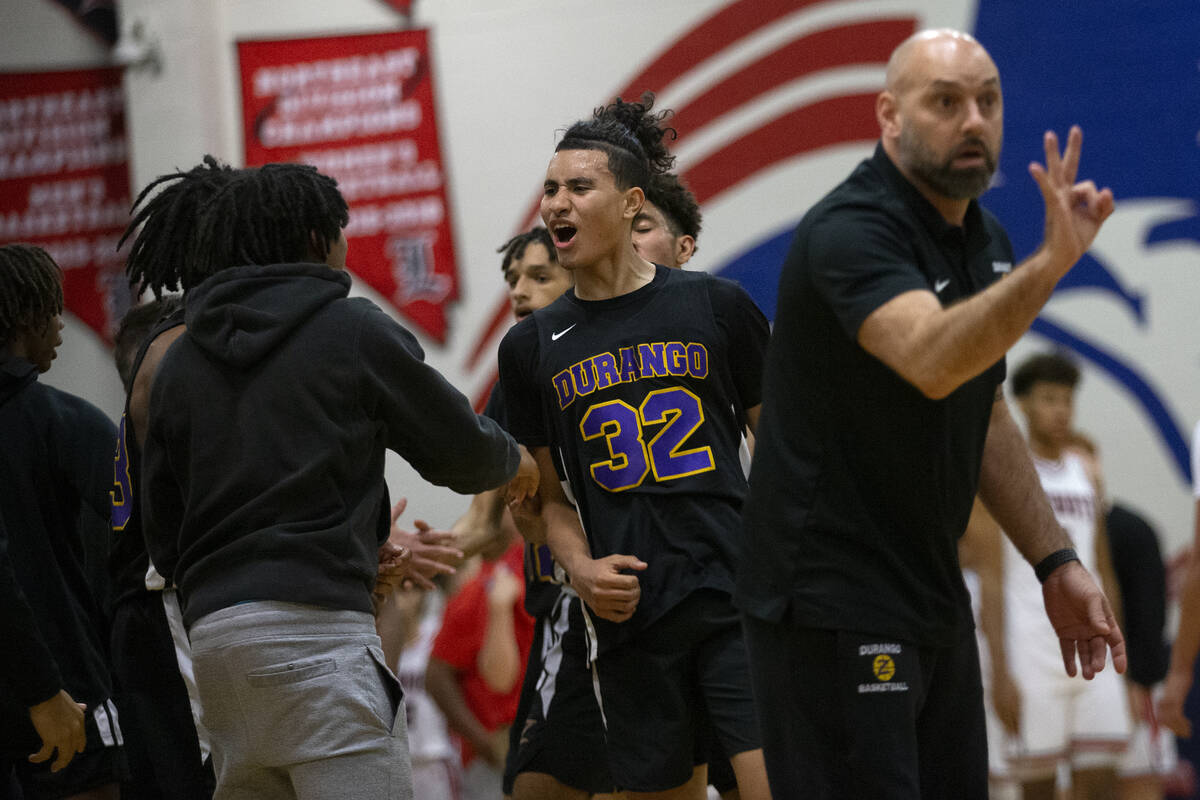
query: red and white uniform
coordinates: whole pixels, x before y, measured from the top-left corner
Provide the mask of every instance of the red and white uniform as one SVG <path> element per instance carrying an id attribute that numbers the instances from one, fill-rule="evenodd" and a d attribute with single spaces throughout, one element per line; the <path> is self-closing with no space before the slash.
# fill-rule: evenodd
<path id="1" fill-rule="evenodd" d="M 1020 736 L 1008 743 L 1008 767 L 1016 776 L 1031 777 L 1052 772 L 1057 761 L 1067 756 L 1078 769 L 1115 764 L 1130 737 L 1131 725 L 1127 694 L 1122 677 L 1109 665 L 1091 681 L 1066 676 L 1056 635 L 1046 615 L 1040 585 L 1031 567 L 1005 536 L 1005 560 L 1006 636 L 1010 671 L 1022 694 L 1022 723 Z M 1082 458 L 1068 451 L 1057 462 L 1033 457 L 1041 483 L 1058 521 L 1065 528 L 1084 567 L 1097 576 L 1096 529 L 1101 510 L 1095 487 Z"/>

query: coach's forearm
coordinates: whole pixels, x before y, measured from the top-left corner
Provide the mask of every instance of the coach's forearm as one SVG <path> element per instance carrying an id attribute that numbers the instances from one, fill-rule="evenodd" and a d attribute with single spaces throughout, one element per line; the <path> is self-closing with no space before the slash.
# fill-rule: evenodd
<path id="1" fill-rule="evenodd" d="M 986 507 L 1013 543 L 1031 565 L 1035 565 L 1052 552 L 1072 546 L 1071 540 L 1054 515 L 1033 465 L 1026 442 L 1012 419 L 1002 394 L 998 391 L 993 407 L 981 468 L 979 494 Z"/>
<path id="2" fill-rule="evenodd" d="M 932 290 L 912 290 L 896 296 L 871 313 L 859 329 L 858 340 L 861 346 L 886 364 L 929 398 L 941 399 L 1001 359 L 1029 327 L 1048 299 L 1064 269 L 1042 251 L 1038 251 L 1001 280 L 969 298 L 943 309 Z"/>

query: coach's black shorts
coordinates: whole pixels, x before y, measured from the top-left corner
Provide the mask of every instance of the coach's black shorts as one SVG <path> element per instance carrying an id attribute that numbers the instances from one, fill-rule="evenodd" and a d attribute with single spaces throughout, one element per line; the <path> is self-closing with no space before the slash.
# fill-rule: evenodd
<path id="1" fill-rule="evenodd" d="M 9 774 L 10 767 L 21 788 L 25 800 L 47 800 L 66 797 L 113 783 L 119 783 L 127 778 L 127 771 L 120 743 L 123 739 L 114 705 L 110 699 L 84 712 L 86 743 L 84 752 L 76 754 L 65 768 L 57 772 L 50 772 L 54 758 L 37 764 L 31 763 L 25 758 L 11 757 L 7 766 L 0 762 L 0 775 Z M 5 788 L 0 779 L 0 789 Z"/>
<path id="2" fill-rule="evenodd" d="M 601 654 L 595 666 L 601 687 L 602 712 L 606 721 L 609 761 L 614 781 L 619 790 L 661 791 L 682 785 L 690 779 L 698 753 L 709 753 L 708 728 L 724 752 L 731 756 L 761 747 L 750 684 L 748 662 L 740 619 L 727 592 L 701 588 L 628 641 Z"/>
<path id="3" fill-rule="evenodd" d="M 877 797 L 892 800 L 984 800 L 987 796 L 987 748 L 980 673 L 974 631 L 965 630 L 954 645 L 943 647 L 920 647 L 885 636 L 805 628 L 787 622 L 771 623 L 748 616 L 744 619 L 752 666 L 755 694 L 762 714 L 764 753 L 772 793 L 776 797 L 803 797 L 815 800 L 854 800 Z"/>
<path id="4" fill-rule="evenodd" d="M 580 599 L 572 593 L 563 592 L 550 614 L 538 622 L 530 652 L 516 718 L 510 729 L 510 745 L 505 767 L 503 787 L 505 794 L 511 794 L 517 775 L 527 772 L 548 774 L 561 784 L 594 794 L 612 792 L 612 782 L 605 757 L 604 731 L 591 670 L 587 658 L 587 641 Z"/>

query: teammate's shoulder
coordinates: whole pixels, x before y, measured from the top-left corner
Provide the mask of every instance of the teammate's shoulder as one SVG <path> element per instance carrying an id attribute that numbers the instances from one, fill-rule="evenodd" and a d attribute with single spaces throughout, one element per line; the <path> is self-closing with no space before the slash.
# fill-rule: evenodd
<path id="1" fill-rule="evenodd" d="M 94 403 L 82 397 L 55 387 L 39 383 L 45 402 L 51 409 L 81 428 L 98 429 L 104 433 L 115 433 L 115 425 L 110 417 Z"/>
<path id="2" fill-rule="evenodd" d="M 519 351 L 524 351 L 532 347 L 536 347 L 538 340 L 538 322 L 537 315 L 546 309 L 539 309 L 513 324 L 506 332 L 500 343 L 500 349 L 515 348 Z"/>
<path id="3" fill-rule="evenodd" d="M 737 281 L 717 275 L 705 272 L 695 272 L 699 279 L 703 281 L 715 305 L 755 305 L 748 291 Z"/>

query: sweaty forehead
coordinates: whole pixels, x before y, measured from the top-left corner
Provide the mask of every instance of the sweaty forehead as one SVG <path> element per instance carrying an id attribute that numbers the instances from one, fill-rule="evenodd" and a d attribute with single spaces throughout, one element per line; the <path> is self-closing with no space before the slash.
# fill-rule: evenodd
<path id="1" fill-rule="evenodd" d="M 608 155 L 605 151 L 596 149 L 566 149 L 555 152 L 548 165 L 546 181 L 563 182 L 577 178 L 583 178 L 595 181 L 604 179 L 613 180 L 613 176 L 609 168 Z"/>

